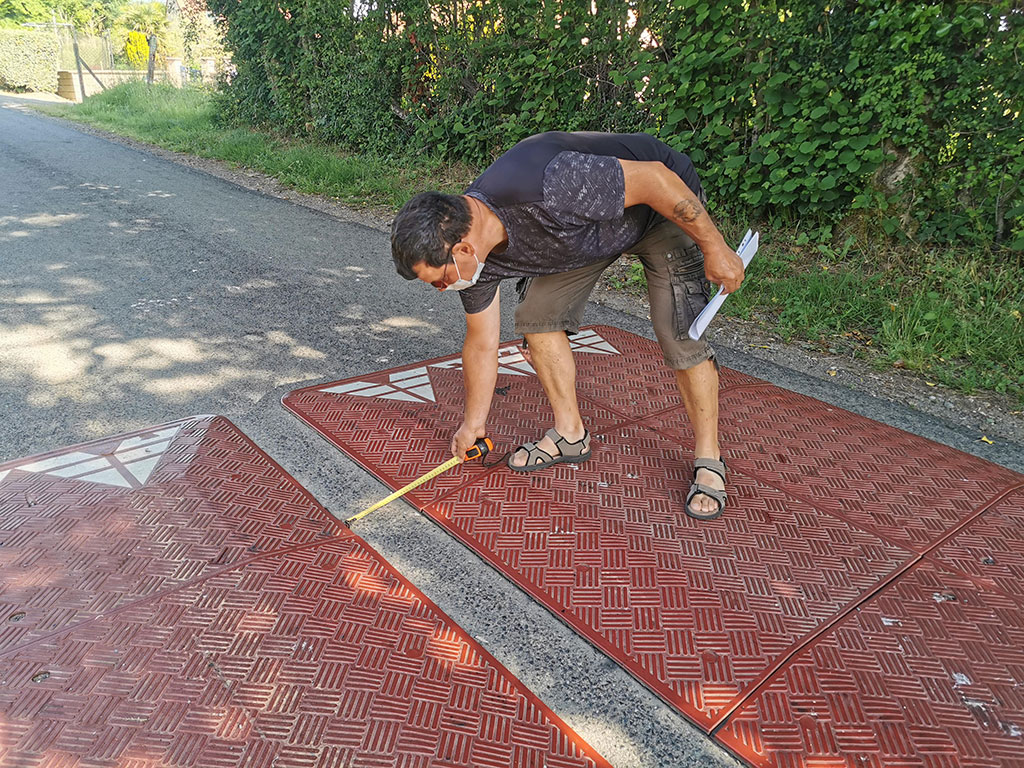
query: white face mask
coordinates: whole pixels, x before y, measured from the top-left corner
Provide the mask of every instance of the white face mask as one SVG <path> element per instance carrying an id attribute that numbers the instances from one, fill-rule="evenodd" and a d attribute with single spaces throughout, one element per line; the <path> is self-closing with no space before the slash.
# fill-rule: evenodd
<path id="1" fill-rule="evenodd" d="M 478 259 L 474 252 L 474 258 L 477 262 L 477 267 L 473 277 L 467 280 L 462 278 L 458 268 L 457 261 L 453 259 L 454 266 L 459 279 L 446 287 L 444 291 L 460 291 L 475 285 L 485 265 Z"/>

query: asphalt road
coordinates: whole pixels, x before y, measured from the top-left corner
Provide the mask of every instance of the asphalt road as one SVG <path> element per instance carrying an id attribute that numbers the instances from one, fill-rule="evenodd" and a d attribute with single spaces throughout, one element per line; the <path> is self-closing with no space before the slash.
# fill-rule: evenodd
<path id="1" fill-rule="evenodd" d="M 198 414 L 213 413 L 228 417 L 338 516 L 365 507 L 388 490 L 280 407 L 280 398 L 291 389 L 460 351 L 463 323 L 458 299 L 396 277 L 391 263 L 386 235 L 225 181 L 31 113 L 20 100 L 0 96 L 0 407 L 0 462 Z M 423 516 L 400 502 L 354 526 L 356 531 L 492 653 L 613 764 L 626 767 L 739 765 L 647 690 Z M 719 351 L 724 364 L 899 427 L 1024 472 L 1024 449 L 1011 445 L 986 446 L 950 426 L 904 409 L 726 350 Z M 607 323 L 651 337 L 648 323 L 592 304 L 585 321 Z M 507 302 L 503 338 L 513 336 Z"/>

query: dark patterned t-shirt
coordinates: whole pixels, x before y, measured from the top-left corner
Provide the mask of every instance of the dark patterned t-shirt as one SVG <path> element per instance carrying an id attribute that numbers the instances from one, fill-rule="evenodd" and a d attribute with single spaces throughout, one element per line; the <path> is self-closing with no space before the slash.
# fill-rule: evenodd
<path id="1" fill-rule="evenodd" d="M 641 239 L 660 216 L 645 204 L 625 208 L 624 176 L 619 160 L 660 161 L 678 175 L 699 196 L 701 184 L 690 159 L 647 134 L 572 133 L 550 132 L 527 138 L 503 154 L 467 189 L 466 194 L 483 202 L 499 217 L 509 237 L 506 249 L 489 253 L 477 284 L 460 292 L 465 311 L 473 315 L 491 305 L 501 279 L 561 273 L 622 254 Z"/>

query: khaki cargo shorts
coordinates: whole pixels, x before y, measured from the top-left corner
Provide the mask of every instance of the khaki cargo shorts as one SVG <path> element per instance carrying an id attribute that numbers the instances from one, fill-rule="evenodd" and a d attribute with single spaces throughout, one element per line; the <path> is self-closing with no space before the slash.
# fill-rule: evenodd
<path id="1" fill-rule="evenodd" d="M 704 276 L 703 254 L 693 240 L 674 223 L 660 217 L 638 244 L 629 250 L 639 258 L 645 270 L 653 327 L 667 365 L 672 369 L 685 370 L 715 357 L 707 341 L 692 341 L 687 334 L 690 324 L 710 298 L 710 287 Z M 577 332 L 581 324 L 585 304 L 601 273 L 619 258 L 614 257 L 575 270 L 523 280 L 516 286 L 521 300 L 515 312 L 515 330 L 520 335 L 558 331 Z"/>

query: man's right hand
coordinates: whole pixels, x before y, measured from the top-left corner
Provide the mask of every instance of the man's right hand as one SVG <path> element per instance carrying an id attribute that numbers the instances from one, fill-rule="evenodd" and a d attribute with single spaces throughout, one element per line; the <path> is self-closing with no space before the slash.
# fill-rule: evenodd
<path id="1" fill-rule="evenodd" d="M 713 284 L 722 286 L 726 293 L 731 293 L 739 289 L 745 275 L 742 259 L 722 241 L 717 249 L 708 248 L 704 253 L 705 271 L 706 278 Z"/>
<path id="2" fill-rule="evenodd" d="M 469 449 L 473 447 L 477 440 L 486 436 L 486 429 L 484 425 L 479 428 L 470 427 L 464 421 L 453 435 L 451 443 L 451 449 L 453 456 L 464 458 Z"/>

